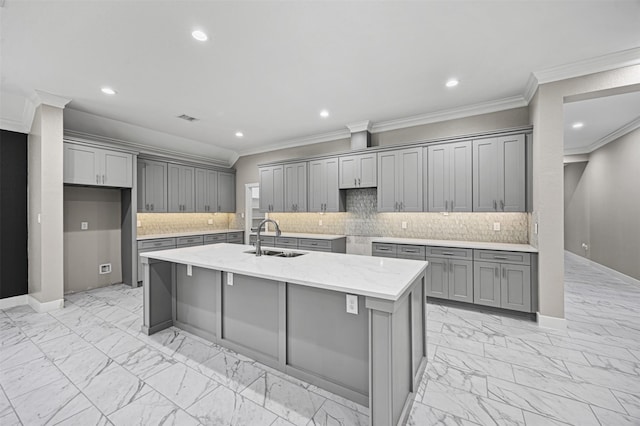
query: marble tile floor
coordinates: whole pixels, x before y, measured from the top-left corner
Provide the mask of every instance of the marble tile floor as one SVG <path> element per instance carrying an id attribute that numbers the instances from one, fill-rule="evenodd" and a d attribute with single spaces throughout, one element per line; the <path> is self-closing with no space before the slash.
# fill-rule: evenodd
<path id="1" fill-rule="evenodd" d="M 66 296 L 65 309 L 40 315 L 27 306 L 0 310 L 0 425 L 272 425 L 368 425 L 368 409 L 279 372 L 243 356 L 174 328 L 147 337 L 140 332 L 142 309 L 142 290 L 118 285 Z M 535 323 L 517 318 L 429 303 L 427 329 L 429 361 L 407 425 L 640 425 L 640 287 L 617 279 L 575 256 L 567 254 L 565 280 L 567 329 L 562 331 L 539 328 Z"/>

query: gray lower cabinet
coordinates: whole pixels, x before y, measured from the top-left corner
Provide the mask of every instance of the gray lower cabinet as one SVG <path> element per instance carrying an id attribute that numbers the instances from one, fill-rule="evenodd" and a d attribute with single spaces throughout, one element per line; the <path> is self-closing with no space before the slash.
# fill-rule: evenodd
<path id="1" fill-rule="evenodd" d="M 526 148 L 524 134 L 500 137 L 477 140 L 473 140 L 473 212 L 526 212 Z"/>
<path id="2" fill-rule="evenodd" d="M 138 250 L 138 254 L 137 270 L 138 272 L 137 277 L 138 282 L 143 280 L 143 268 L 140 257 L 141 253 L 154 251 L 171 249 L 176 248 L 176 238 L 163 238 L 161 239 L 157 239 L 138 241 L 137 244 Z"/>
<path id="3" fill-rule="evenodd" d="M 306 250 L 307 251 L 317 251 L 339 253 L 346 253 L 346 237 L 327 239 L 317 239 L 309 238 L 262 236 L 262 246 L 277 247 L 282 248 Z M 257 236 L 253 233 L 249 238 L 251 245 L 255 245 Z"/>
<path id="4" fill-rule="evenodd" d="M 426 181 L 425 186 L 425 210 L 432 212 L 472 212 L 472 147 L 471 142 L 459 142 L 425 147 L 425 175 Z"/>
<path id="5" fill-rule="evenodd" d="M 284 165 L 274 165 L 276 166 L 262 167 L 259 168 L 259 177 L 260 191 L 259 206 L 261 212 L 280 212 L 284 211 Z"/>
<path id="6" fill-rule="evenodd" d="M 396 212 L 400 211 L 417 212 L 423 210 L 423 148 L 411 148 L 401 150 L 387 151 L 378 153 L 378 173 L 377 206 L 379 212 Z"/>
<path id="7" fill-rule="evenodd" d="M 473 272 L 472 249 L 467 249 L 440 247 L 426 247 L 426 260 L 430 263 L 427 269 L 426 288 L 426 295 L 429 297 L 434 297 L 460 301 L 470 303 L 474 303 L 473 284 Z"/>
<path id="8" fill-rule="evenodd" d="M 143 159 L 137 160 L 137 182 L 138 212 L 145 212 L 158 213 L 167 211 L 167 163 Z"/>
<path id="9" fill-rule="evenodd" d="M 535 270 L 535 262 L 531 262 L 534 255 L 527 253 L 517 253 L 482 250 L 474 250 L 474 273 L 475 277 L 474 288 L 474 297 L 475 303 L 490 306 L 526 312 L 535 311 L 536 307 L 533 302 L 534 298 L 532 286 L 532 270 Z"/>
<path id="10" fill-rule="evenodd" d="M 168 163 L 168 212 L 195 212 L 195 168 L 191 167 Z"/>
<path id="11" fill-rule="evenodd" d="M 305 161 L 300 163 L 288 164 L 284 165 L 284 197 L 285 195 L 284 208 L 285 212 L 307 212 L 307 164 Z"/>
<path id="12" fill-rule="evenodd" d="M 341 212 L 346 210 L 346 197 L 345 193 L 340 191 L 339 182 L 338 157 L 311 161 L 309 163 L 309 189 L 308 200 L 309 202 L 308 211 L 313 212 Z"/>

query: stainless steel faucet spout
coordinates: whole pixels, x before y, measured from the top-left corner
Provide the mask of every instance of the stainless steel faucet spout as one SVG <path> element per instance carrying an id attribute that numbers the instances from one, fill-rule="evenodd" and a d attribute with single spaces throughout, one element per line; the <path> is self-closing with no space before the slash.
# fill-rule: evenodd
<path id="1" fill-rule="evenodd" d="M 263 219 L 265 220 L 261 221 L 257 228 L 257 233 L 255 249 L 256 252 L 256 256 L 261 256 L 261 234 L 263 227 L 266 223 L 273 223 L 276 229 L 276 236 L 280 236 L 281 232 L 279 226 L 277 222 L 271 219 Z"/>

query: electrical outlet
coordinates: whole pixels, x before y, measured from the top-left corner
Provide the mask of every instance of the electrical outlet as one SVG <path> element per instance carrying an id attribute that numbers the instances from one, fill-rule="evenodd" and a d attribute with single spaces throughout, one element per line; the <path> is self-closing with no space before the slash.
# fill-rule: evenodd
<path id="1" fill-rule="evenodd" d="M 494 222 L 493 225 L 493 230 L 496 231 L 500 231 L 501 229 L 501 227 L 500 222 Z"/>
<path id="2" fill-rule="evenodd" d="M 41 215 L 39 212 L 37 215 L 37 223 L 40 224 L 41 222 Z"/>
<path id="3" fill-rule="evenodd" d="M 318 223 L 319 226 L 322 226 L 323 225 L 323 221 L 321 220 L 319 220 Z"/>
<path id="4" fill-rule="evenodd" d="M 227 285 L 232 286 L 233 286 L 233 273 L 228 272 L 227 275 Z"/>
<path id="5" fill-rule="evenodd" d="M 535 223 L 534 226 L 534 234 L 536 234 L 537 236 L 538 232 L 538 223 Z"/>
<path id="6" fill-rule="evenodd" d="M 358 313 L 358 297 L 357 295 L 353 295 L 347 294 L 346 297 L 346 312 L 349 313 L 357 315 Z"/>
<path id="7" fill-rule="evenodd" d="M 187 276 L 191 277 L 192 275 L 192 265 L 189 265 L 188 263 L 187 268 Z"/>
<path id="8" fill-rule="evenodd" d="M 244 219 L 245 218 L 245 214 L 243 211 L 241 214 L 241 218 Z"/>
<path id="9" fill-rule="evenodd" d="M 88 222 L 81 222 L 81 230 L 88 230 Z"/>
<path id="10" fill-rule="evenodd" d="M 137 227 L 141 227 L 142 226 L 141 221 L 138 220 L 137 223 Z"/>
<path id="11" fill-rule="evenodd" d="M 207 222 L 210 226 L 211 225 L 213 224 L 213 219 L 208 219 Z"/>
<path id="12" fill-rule="evenodd" d="M 111 273 L 112 269 L 112 267 L 110 263 L 106 263 L 108 264 L 103 264 L 99 265 L 99 274 L 106 274 Z"/>
<path id="13" fill-rule="evenodd" d="M 402 221 L 401 224 L 401 228 L 403 229 L 407 229 L 407 223 L 406 221 Z"/>

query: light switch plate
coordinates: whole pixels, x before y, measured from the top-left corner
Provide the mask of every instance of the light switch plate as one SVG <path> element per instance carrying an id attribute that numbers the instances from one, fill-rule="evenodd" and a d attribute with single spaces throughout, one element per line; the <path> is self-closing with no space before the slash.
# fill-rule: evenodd
<path id="1" fill-rule="evenodd" d="M 346 297 L 346 312 L 349 313 L 357 315 L 358 313 L 358 297 L 357 295 L 353 295 L 347 294 Z"/>
<path id="2" fill-rule="evenodd" d="M 187 276 L 192 276 L 192 265 L 189 265 L 188 263 L 187 268 Z"/>
<path id="3" fill-rule="evenodd" d="M 81 230 L 88 230 L 88 222 L 81 222 Z"/>
<path id="4" fill-rule="evenodd" d="M 228 272 L 227 275 L 227 285 L 232 286 L 233 286 L 233 273 Z"/>

